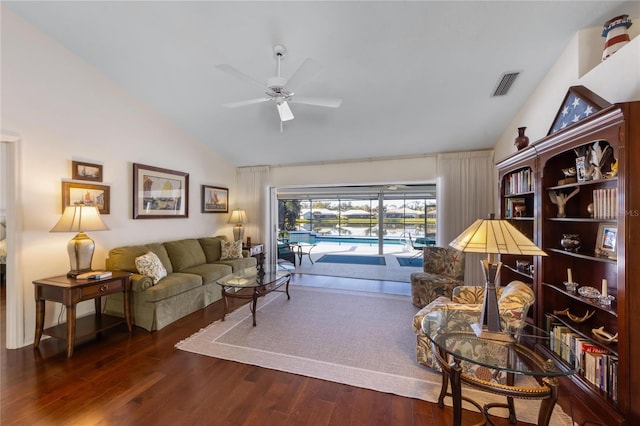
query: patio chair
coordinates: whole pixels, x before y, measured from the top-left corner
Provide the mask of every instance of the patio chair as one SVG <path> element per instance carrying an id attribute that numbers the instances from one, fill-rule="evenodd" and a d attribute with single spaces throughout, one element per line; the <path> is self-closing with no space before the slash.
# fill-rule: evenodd
<path id="1" fill-rule="evenodd" d="M 278 258 L 292 263 L 295 268 L 296 265 L 296 256 L 294 251 L 291 245 L 287 239 L 277 239 L 277 248 Z"/>

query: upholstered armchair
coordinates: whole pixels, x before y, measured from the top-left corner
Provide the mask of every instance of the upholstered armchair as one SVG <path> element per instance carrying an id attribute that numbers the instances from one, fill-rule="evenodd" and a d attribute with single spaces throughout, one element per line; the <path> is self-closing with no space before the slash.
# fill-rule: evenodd
<path id="1" fill-rule="evenodd" d="M 452 248 L 434 247 L 425 247 L 423 250 L 423 272 L 415 272 L 411 274 L 411 291 L 413 304 L 420 308 L 425 306 L 440 296 L 445 296 L 451 298 L 453 288 L 464 285 L 465 254 Z"/>
<path id="2" fill-rule="evenodd" d="M 437 298 L 418 312 L 413 318 L 413 328 L 417 338 L 416 354 L 418 363 L 438 371 L 441 370 L 431 351 L 431 344 L 423 330 L 423 319 L 431 312 L 442 310 L 451 311 L 452 318 L 450 323 L 455 328 L 456 316 L 460 316 L 461 324 L 467 324 L 469 320 L 462 320 L 471 317 L 475 320 L 479 320 L 484 296 L 484 286 L 460 286 L 453 289 L 452 298 L 442 296 Z M 529 286 L 520 281 L 513 281 L 506 286 L 497 288 L 498 305 L 503 329 L 515 334 L 525 326 L 527 313 L 535 300 L 534 292 Z M 485 380 L 492 379 L 500 381 L 503 377 L 494 377 L 496 372 L 487 372 L 485 367 L 481 367 L 476 374 Z M 478 370 L 477 366 L 463 366 L 463 370 L 467 367 Z"/>

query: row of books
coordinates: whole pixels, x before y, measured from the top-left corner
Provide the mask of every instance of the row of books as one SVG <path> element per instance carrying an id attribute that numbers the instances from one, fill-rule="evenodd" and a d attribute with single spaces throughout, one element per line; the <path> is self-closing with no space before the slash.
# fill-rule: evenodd
<path id="1" fill-rule="evenodd" d="M 618 357 L 609 353 L 607 349 L 595 344 L 592 340 L 583 337 L 574 332 L 568 327 L 559 323 L 552 323 L 550 330 L 550 349 L 575 368 L 578 374 L 582 375 L 585 379 L 604 392 L 614 401 L 618 402 Z"/>
<path id="2" fill-rule="evenodd" d="M 594 209 L 593 213 L 593 217 L 599 219 L 616 219 L 617 215 L 617 190 L 612 188 L 610 189 L 599 189 L 593 190 L 593 205 Z"/>
<path id="3" fill-rule="evenodd" d="M 533 178 L 531 170 L 526 169 L 507 175 L 505 178 L 505 183 L 504 194 L 508 195 L 516 194 L 533 191 L 532 178 Z"/>

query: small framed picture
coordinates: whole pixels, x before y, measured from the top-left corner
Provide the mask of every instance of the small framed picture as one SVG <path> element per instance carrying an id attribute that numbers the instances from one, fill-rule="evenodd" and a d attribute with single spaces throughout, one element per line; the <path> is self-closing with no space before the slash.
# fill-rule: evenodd
<path id="1" fill-rule="evenodd" d="M 206 185 L 202 185 L 201 198 L 202 203 L 201 208 L 202 213 L 228 213 L 228 189 L 224 188 Z"/>
<path id="2" fill-rule="evenodd" d="M 189 174 L 187 173 L 151 166 L 133 163 L 133 219 L 176 218 L 188 218 L 189 192 Z"/>
<path id="3" fill-rule="evenodd" d="M 600 224 L 599 226 L 595 250 L 596 255 L 605 256 L 614 260 L 617 256 L 617 226 L 606 224 Z"/>
<path id="4" fill-rule="evenodd" d="M 77 182 L 62 181 L 62 212 L 64 212 L 65 207 L 77 204 L 82 204 L 94 206 L 97 206 L 100 214 L 110 214 L 110 187 L 105 185 L 75 183 Z"/>
<path id="5" fill-rule="evenodd" d="M 101 182 L 103 181 L 103 166 L 99 164 L 95 164 L 76 161 L 72 161 L 72 179 L 79 180 L 83 180 Z"/>
<path id="6" fill-rule="evenodd" d="M 580 182 L 584 182 L 590 179 L 587 175 L 587 169 L 586 158 L 583 156 L 581 156 L 576 158 L 576 171 L 577 181 Z"/>

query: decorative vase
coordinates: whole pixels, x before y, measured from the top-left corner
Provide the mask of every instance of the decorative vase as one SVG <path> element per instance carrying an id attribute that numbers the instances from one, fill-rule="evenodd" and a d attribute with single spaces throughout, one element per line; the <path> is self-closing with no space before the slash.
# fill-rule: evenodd
<path id="1" fill-rule="evenodd" d="M 602 35 L 606 39 L 602 56 L 603 61 L 613 54 L 622 47 L 627 44 L 631 40 L 626 30 L 633 24 L 627 15 L 620 15 L 608 21 L 604 24 Z"/>
<path id="2" fill-rule="evenodd" d="M 563 234 L 563 237 L 560 242 L 564 250 L 573 252 L 577 252 L 581 245 L 581 241 L 579 235 L 580 234 Z"/>
<path id="3" fill-rule="evenodd" d="M 519 151 L 529 145 L 529 137 L 525 135 L 525 133 L 526 127 L 519 127 L 518 130 L 518 135 L 515 140 L 514 144 Z"/>

